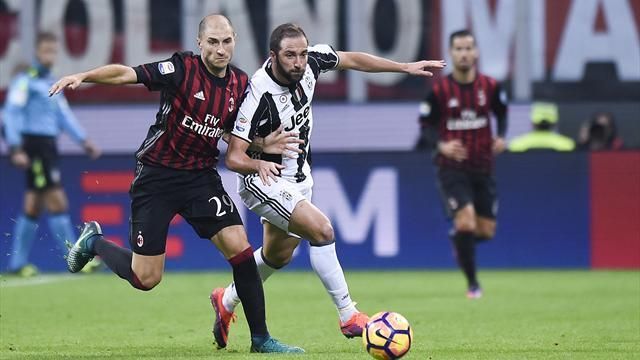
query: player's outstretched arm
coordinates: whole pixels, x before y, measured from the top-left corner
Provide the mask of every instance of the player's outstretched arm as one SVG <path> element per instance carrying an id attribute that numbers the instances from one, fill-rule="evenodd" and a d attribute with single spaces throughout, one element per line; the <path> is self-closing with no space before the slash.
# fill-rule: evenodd
<path id="1" fill-rule="evenodd" d="M 391 72 L 406 73 L 411 75 L 432 77 L 434 74 L 426 69 L 435 70 L 440 70 L 446 66 L 445 60 L 425 60 L 408 63 L 401 63 L 374 55 L 362 52 L 351 52 L 337 51 L 340 60 L 337 68 L 341 70 L 356 70 L 366 72 Z"/>
<path id="2" fill-rule="evenodd" d="M 64 77 L 57 81 L 49 90 L 49 95 L 52 96 L 67 88 L 74 90 L 83 82 L 113 85 L 135 84 L 137 81 L 137 76 L 133 68 L 124 65 L 116 64 L 110 64 L 85 72 L 73 74 Z"/>
<path id="3" fill-rule="evenodd" d="M 241 174 L 247 175 L 257 173 L 265 185 L 270 185 L 270 178 L 277 182 L 277 177 L 279 174 L 280 170 L 285 169 L 283 165 L 256 159 L 249 157 L 246 152 L 250 145 L 250 143 L 236 136 L 232 135 L 229 140 L 229 144 L 225 159 L 225 163 L 228 169 Z"/>

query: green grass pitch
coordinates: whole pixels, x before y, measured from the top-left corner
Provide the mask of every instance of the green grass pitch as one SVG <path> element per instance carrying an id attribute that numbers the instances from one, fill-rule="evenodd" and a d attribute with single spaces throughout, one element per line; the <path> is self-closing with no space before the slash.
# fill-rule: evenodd
<path id="1" fill-rule="evenodd" d="M 371 314 L 383 310 L 397 311 L 407 317 L 414 329 L 414 344 L 406 359 L 640 359 L 640 272 L 558 271 L 481 271 L 485 295 L 482 299 L 473 301 L 465 298 L 462 275 L 452 271 L 419 271 L 363 272 L 346 271 L 352 297 L 359 302 L 359 308 Z M 228 349 L 217 351 L 212 343 L 211 328 L 212 316 L 208 296 L 212 287 L 226 284 L 231 279 L 228 273 L 168 273 L 159 287 L 148 293 L 136 291 L 112 274 L 82 276 L 50 275 L 28 280 L 4 276 L 0 278 L 0 358 L 174 359 L 183 358 L 257 359 L 263 356 L 249 353 L 249 337 L 244 315 L 240 310 L 239 321 L 232 326 Z M 272 335 L 288 343 L 304 347 L 308 353 L 297 357 L 308 359 L 368 359 L 359 339 L 347 340 L 339 332 L 336 313 L 319 280 L 310 272 L 283 272 L 275 275 L 266 283 L 267 319 Z M 268 356 L 268 359 L 293 358 L 297 356 Z"/>

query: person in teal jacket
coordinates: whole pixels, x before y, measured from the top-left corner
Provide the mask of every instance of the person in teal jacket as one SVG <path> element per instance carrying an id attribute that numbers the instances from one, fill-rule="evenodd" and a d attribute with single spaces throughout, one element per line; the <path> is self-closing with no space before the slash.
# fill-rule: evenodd
<path id="1" fill-rule="evenodd" d="M 554 129 L 558 121 L 558 110 L 556 105 L 552 103 L 537 102 L 532 105 L 531 112 L 531 119 L 533 126 L 533 131 L 515 138 L 509 143 L 508 149 L 512 152 L 523 152 L 532 150 L 574 151 L 575 147 L 575 142 L 570 138 L 555 132 Z"/>
<path id="2" fill-rule="evenodd" d="M 100 153 L 97 147 L 87 138 L 86 133 L 73 114 L 63 94 L 49 98 L 48 88 L 55 82 L 50 70 L 57 56 L 58 42 L 54 34 L 40 33 L 36 40 L 36 59 L 30 67 L 16 75 L 9 86 L 3 112 L 3 123 L 5 140 L 9 147 L 11 164 L 25 171 L 27 189 L 24 196 L 23 213 L 18 216 L 12 233 L 12 248 L 7 271 L 24 276 L 31 276 L 37 273 L 36 267 L 28 263 L 28 257 L 37 232 L 39 217 L 44 204 L 49 213 L 48 221 L 52 237 L 56 240 L 62 254 L 66 254 L 65 241 L 74 241 L 76 237 L 68 212 L 68 200 L 61 183 L 57 145 L 57 136 L 64 131 L 76 142 L 81 145 L 90 157 L 97 158 Z"/>

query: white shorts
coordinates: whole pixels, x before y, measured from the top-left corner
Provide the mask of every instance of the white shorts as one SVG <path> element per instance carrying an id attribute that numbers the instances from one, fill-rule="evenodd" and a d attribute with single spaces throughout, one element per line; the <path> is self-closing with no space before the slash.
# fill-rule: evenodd
<path id="1" fill-rule="evenodd" d="M 253 174 L 238 178 L 238 192 L 244 204 L 252 211 L 260 216 L 262 221 L 267 221 L 293 236 L 300 237 L 296 234 L 290 233 L 288 229 L 291 215 L 299 201 L 306 200 L 311 201 L 313 180 L 310 176 L 304 181 L 300 183 L 292 182 L 279 177 L 278 182 L 271 181 L 271 185 L 265 186 L 257 174 Z"/>

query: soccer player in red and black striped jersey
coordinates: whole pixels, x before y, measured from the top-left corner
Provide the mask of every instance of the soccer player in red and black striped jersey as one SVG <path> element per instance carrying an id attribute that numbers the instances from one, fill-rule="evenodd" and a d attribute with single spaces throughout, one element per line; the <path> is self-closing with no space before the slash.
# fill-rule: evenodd
<path id="1" fill-rule="evenodd" d="M 483 295 L 476 274 L 475 247 L 477 242 L 490 239 L 494 236 L 496 227 L 497 197 L 493 168 L 494 156 L 505 150 L 506 116 L 507 110 L 506 97 L 496 80 L 478 72 L 476 67 L 477 50 L 473 34 L 465 29 L 450 34 L 450 54 L 453 64 L 453 73 L 435 82 L 430 93 L 421 105 L 420 120 L 423 131 L 418 147 L 436 147 L 435 162 L 438 168 L 438 181 L 447 214 L 453 219 L 452 240 L 458 264 L 464 273 L 468 282 L 467 298 L 478 298 Z M 497 128 L 495 137 L 491 125 L 492 113 L 496 120 Z"/>
<path id="2" fill-rule="evenodd" d="M 231 22 L 223 15 L 208 15 L 200 23 L 197 41 L 201 52 L 198 56 L 188 52 L 174 54 L 171 58 L 134 67 L 113 64 L 62 78 L 50 90 L 50 95 L 67 88 L 75 89 L 83 82 L 120 85 L 142 83 L 151 91 L 161 91 L 161 106 L 146 138 L 136 153 L 138 163 L 130 192 L 131 200 L 131 215 L 129 240 L 132 251 L 115 245 L 104 238 L 99 224 L 93 221 L 86 224 L 79 238 L 69 252 L 67 262 L 69 271 L 78 272 L 94 256 L 99 255 L 116 274 L 139 290 L 150 290 L 160 282 L 164 268 L 166 239 L 169 223 L 177 213 L 185 218 L 201 238 L 211 240 L 231 264 L 236 285 L 251 332 L 251 352 L 304 352 L 299 348 L 285 345 L 270 337 L 266 326 L 263 288 L 249 242 L 236 207 L 224 189 L 216 168 L 219 152 L 217 145 L 226 130 L 233 126 L 238 107 L 247 87 L 248 77 L 244 72 L 230 64 L 235 44 L 235 34 Z"/>

